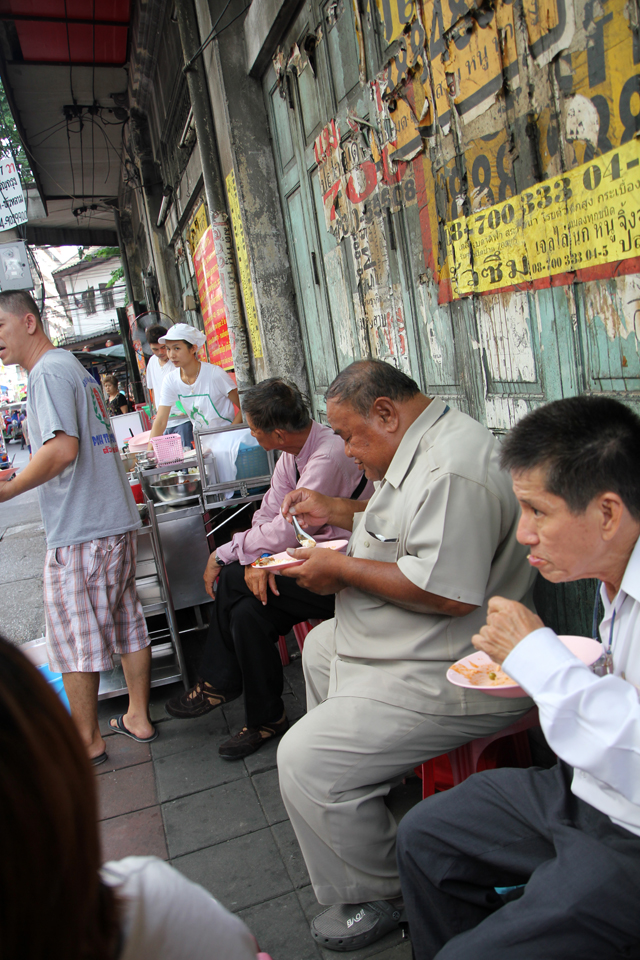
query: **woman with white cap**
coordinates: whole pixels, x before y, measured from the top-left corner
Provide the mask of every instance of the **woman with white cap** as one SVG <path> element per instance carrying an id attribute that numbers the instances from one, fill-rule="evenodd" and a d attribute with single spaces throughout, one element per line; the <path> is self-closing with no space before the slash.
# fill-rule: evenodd
<path id="1" fill-rule="evenodd" d="M 153 423 L 150 438 L 161 436 L 166 428 L 172 406 L 176 407 L 188 417 L 196 430 L 243 422 L 237 388 L 232 379 L 218 366 L 198 360 L 197 351 L 206 341 L 205 335 L 195 327 L 184 323 L 176 323 L 157 342 L 166 345 L 168 357 L 176 369 L 169 372 L 163 380 L 159 399 L 157 415 Z M 239 412 L 234 413 L 234 403 Z"/>

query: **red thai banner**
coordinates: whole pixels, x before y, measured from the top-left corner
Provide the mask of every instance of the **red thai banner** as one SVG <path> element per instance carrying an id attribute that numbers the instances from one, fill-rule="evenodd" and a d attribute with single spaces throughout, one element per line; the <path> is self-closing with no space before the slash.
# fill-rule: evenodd
<path id="1" fill-rule="evenodd" d="M 221 286 L 219 269 L 215 250 L 212 227 L 208 226 L 197 245 L 193 256 L 199 297 L 207 341 L 207 346 L 210 362 L 219 366 L 226 370 L 234 367 Z"/>

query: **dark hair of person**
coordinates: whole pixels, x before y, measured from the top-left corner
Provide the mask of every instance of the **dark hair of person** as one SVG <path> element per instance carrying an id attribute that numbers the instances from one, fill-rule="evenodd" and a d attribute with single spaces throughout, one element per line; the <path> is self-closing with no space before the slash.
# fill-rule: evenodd
<path id="1" fill-rule="evenodd" d="M 159 339 L 167 334 L 167 328 L 159 324 L 152 324 L 145 330 L 145 334 L 148 344 L 154 344 L 158 343 Z"/>
<path id="2" fill-rule="evenodd" d="M 118 387 L 118 380 L 116 376 L 111 374 L 107 374 L 102 377 L 103 384 L 109 384 L 117 389 Z"/>
<path id="3" fill-rule="evenodd" d="M 546 488 L 550 493 L 563 498 L 573 514 L 582 514 L 595 497 L 608 491 L 618 494 L 635 520 L 640 519 L 640 418 L 626 406 L 613 398 L 593 396 L 579 396 L 554 401 L 530 412 L 511 429 L 504 441 L 501 452 L 501 463 L 504 469 L 512 471 L 532 470 L 539 467 L 546 471 Z"/>
<path id="4" fill-rule="evenodd" d="M 35 301 L 31 295 L 25 291 L 4 291 L 0 293 L 0 309 L 14 316 L 21 317 L 29 313 L 35 315 L 37 321 L 41 326 L 41 318 L 40 311 Z"/>
<path id="5" fill-rule="evenodd" d="M 74 724 L 55 692 L 37 670 L 19 650 L 0 636 L 0 851 L 0 959 L 9 960 L 19 957 L 40 960 L 54 956 L 72 960 L 112 960 L 119 935 L 118 904 L 113 891 L 99 880 L 101 860 L 97 821 L 95 775 Z"/>
<path id="6" fill-rule="evenodd" d="M 294 432 L 298 432 L 307 428 L 311 422 L 307 401 L 296 385 L 281 378 L 274 377 L 267 379 L 243 392 L 242 407 L 244 414 L 249 416 L 254 427 L 265 432 L 271 432 L 278 429 Z"/>
<path id="7" fill-rule="evenodd" d="M 356 412 L 365 418 L 369 416 L 372 406 L 378 398 L 385 397 L 393 401 L 400 402 L 406 401 L 416 396 L 420 391 L 415 381 L 388 363 L 375 359 L 369 359 L 354 362 L 340 372 L 330 385 L 325 397 L 326 401 L 333 400 L 339 403 L 348 402 Z"/>

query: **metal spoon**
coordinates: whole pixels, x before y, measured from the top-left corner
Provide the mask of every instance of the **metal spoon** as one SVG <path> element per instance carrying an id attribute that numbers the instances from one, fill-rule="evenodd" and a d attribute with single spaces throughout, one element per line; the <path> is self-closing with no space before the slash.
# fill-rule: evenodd
<path id="1" fill-rule="evenodd" d="M 296 517 L 292 513 L 292 521 L 296 538 L 302 547 L 316 546 L 316 540 L 304 531 L 302 529 Z"/>

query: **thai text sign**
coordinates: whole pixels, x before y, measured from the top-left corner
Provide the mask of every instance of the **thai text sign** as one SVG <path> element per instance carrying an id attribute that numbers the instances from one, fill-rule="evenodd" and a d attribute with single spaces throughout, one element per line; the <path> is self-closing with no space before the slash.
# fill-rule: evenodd
<path id="1" fill-rule="evenodd" d="M 11 151 L 5 151 L 0 156 L 0 231 L 10 229 L 27 221 L 27 213 L 25 197 L 23 193 L 20 177 Z"/>
<path id="2" fill-rule="evenodd" d="M 229 370 L 234 365 L 227 325 L 227 321 L 222 292 L 219 268 L 216 255 L 212 227 L 208 226 L 202 235 L 196 247 L 193 257 L 199 296 L 207 341 L 207 346 L 210 362 Z"/>
<path id="3" fill-rule="evenodd" d="M 475 293 L 484 293 L 551 276 L 640 256 L 640 141 L 633 140 L 558 177 L 544 181 L 501 203 L 446 224 L 448 257 L 454 297 Z"/>
<path id="4" fill-rule="evenodd" d="M 248 254 L 234 171 L 230 171 L 226 178 L 227 193 L 236 248 L 239 278 L 243 296 L 248 331 L 252 346 L 254 357 L 258 359 L 263 357 L 263 350 L 255 301 Z"/>

